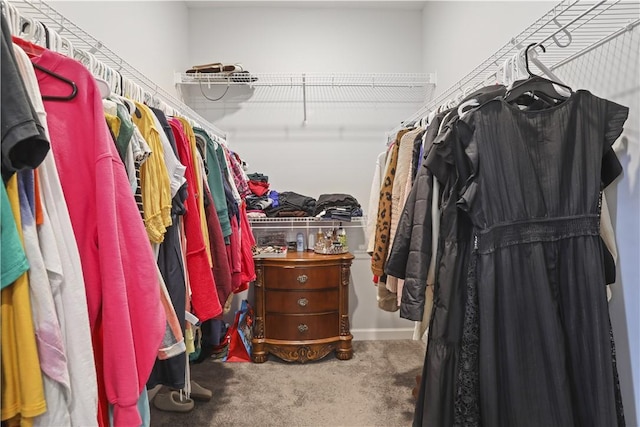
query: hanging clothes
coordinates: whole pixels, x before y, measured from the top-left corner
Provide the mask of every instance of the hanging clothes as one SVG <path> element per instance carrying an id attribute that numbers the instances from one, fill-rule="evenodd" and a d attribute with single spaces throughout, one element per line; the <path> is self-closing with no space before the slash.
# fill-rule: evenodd
<path id="1" fill-rule="evenodd" d="M 425 158 L 425 164 L 441 184 L 440 243 L 437 250 L 434 306 L 421 384 L 414 417 L 414 426 L 483 425 L 624 425 L 606 297 L 599 213 L 600 190 L 619 174 L 620 167 L 610 146 L 620 134 L 628 109 L 581 91 L 576 92 L 566 101 L 551 109 L 522 111 L 491 92 L 495 87 L 481 89 L 479 107 L 458 118 L 454 109 Z M 432 256 L 424 241 L 430 234 L 416 234 L 416 226 L 431 228 L 429 219 L 418 225 L 405 210 L 387 268 L 388 274 L 412 274 L 416 265 L 427 265 Z M 412 287 L 406 279 L 400 315 L 419 317 L 420 286 Z M 422 244 L 426 251 L 421 261 L 409 262 L 410 248 Z M 425 173 L 419 171 L 408 205 Z"/>
<path id="2" fill-rule="evenodd" d="M 213 269 L 219 302 L 224 307 L 233 290 L 231 269 L 227 257 L 226 247 L 219 220 L 215 203 L 207 185 L 205 188 L 205 204 L 210 237 L 211 251 L 214 261 Z"/>
<path id="3" fill-rule="evenodd" d="M 485 425 L 517 425 L 534 420 L 538 425 L 619 425 L 608 312 L 600 235 L 600 193 L 620 172 L 619 162 L 612 168 L 602 167 L 628 115 L 627 108 L 579 90 L 558 106 L 547 110 L 523 111 L 501 99 L 488 102 L 462 119 L 463 138 L 471 165 L 471 175 L 458 203 L 469 215 L 474 227 L 475 245 L 469 287 L 477 294 L 477 328 L 465 330 L 470 335 L 481 335 L 480 347 L 467 349 L 470 360 L 477 356 L 479 365 L 479 419 Z M 519 133 L 513 125 L 528 131 Z M 527 391 L 515 384 L 527 384 Z M 545 375 L 535 368 L 544 366 Z"/>
<path id="4" fill-rule="evenodd" d="M 249 289 L 249 283 L 255 280 L 256 278 L 255 266 L 253 258 L 253 252 L 252 248 L 255 247 L 256 243 L 250 224 L 249 225 L 246 209 L 246 204 L 244 201 L 240 207 L 240 215 L 241 259 L 241 284 L 237 292 Z"/>
<path id="5" fill-rule="evenodd" d="M 399 147 L 401 138 L 408 130 L 404 129 L 398 132 L 395 142 L 390 151 L 385 168 L 385 174 L 381 188 L 378 204 L 374 249 L 371 261 L 371 266 L 373 274 L 377 276 L 382 276 L 384 272 L 384 267 L 387 257 L 389 249 L 391 218 L 392 195 L 393 181 L 395 177 Z"/>
<path id="6" fill-rule="evenodd" d="M 44 393 L 43 383 L 32 317 L 28 277 L 26 270 L 13 283 L 2 290 L 1 324 L 2 330 L 2 402 L 2 420 L 14 424 L 16 419 L 20 423 L 31 424 L 34 418 L 46 412 L 47 408 Z M 2 200 L 11 207 L 20 238 L 22 229 L 17 182 L 15 173 L 8 181 L 6 189 L 8 200 Z"/>
<path id="7" fill-rule="evenodd" d="M 1 330 L 1 346 L 2 350 L 1 367 L 2 384 L 1 397 L 1 418 L 3 422 L 31 424 L 34 418 L 45 413 L 47 409 L 33 320 L 27 271 L 29 266 L 23 243 L 23 232 L 16 171 L 38 167 L 49 151 L 49 142 L 32 104 L 20 75 L 6 18 L 1 15 L 0 52 L 2 84 L 0 88 L 2 105 L 1 112 L 2 138 L 0 142 L 2 162 L 3 187 L 0 202 L 2 206 L 2 248 L 0 255 L 2 259 Z M 14 248 L 16 252 L 6 252 Z"/>
<path id="8" fill-rule="evenodd" d="M 166 165 L 170 179 L 171 192 L 173 196 L 171 213 L 172 225 L 167 228 L 163 242 L 159 245 L 158 256 L 158 267 L 166 286 L 183 335 L 186 335 L 185 311 L 186 301 L 185 267 L 182 260 L 180 241 L 180 227 L 182 223 L 182 217 L 186 211 L 184 204 L 187 196 L 186 180 L 184 176 L 186 169 L 177 158 L 177 148 L 173 133 L 165 115 L 161 110 L 151 108 L 158 123 L 158 128 L 162 130 L 161 138 L 163 145 Z M 157 359 L 147 384 L 148 389 L 160 384 L 176 389 L 183 389 L 186 385 L 186 372 L 187 354 L 184 352 L 171 358 L 164 360 Z"/>
<path id="9" fill-rule="evenodd" d="M 29 287 L 33 321 L 45 396 L 47 404 L 47 412 L 34 420 L 34 425 L 69 425 L 71 421 L 67 404 L 71 396 L 69 373 L 66 352 L 50 283 L 43 253 L 41 249 L 36 227 L 35 184 L 33 171 L 21 171 L 17 173 L 22 231 L 26 253 L 29 261 Z M 52 261 L 47 253 L 49 266 Z"/>
<path id="10" fill-rule="evenodd" d="M 1 288 L 3 289 L 12 284 L 19 277 L 29 269 L 29 265 L 24 248 L 20 239 L 17 228 L 6 193 L 6 189 L 4 185 L 2 187 L 2 203 L 0 207 L 1 216 L 0 220 L 2 225 L 1 232 L 1 244 L 4 253 L 0 259 L 2 263 L 0 268 L 1 280 Z"/>
<path id="11" fill-rule="evenodd" d="M 414 419 L 414 425 L 432 426 L 453 425 L 455 380 L 457 376 L 459 347 L 464 310 L 464 295 L 468 247 L 471 233 L 468 220 L 456 209 L 457 193 L 466 180 L 467 174 L 464 159 L 464 148 L 457 144 L 455 124 L 458 118 L 457 110 L 436 114 L 427 130 L 424 147 L 426 167 L 421 167 L 406 204 L 386 271 L 391 275 L 405 278 L 399 316 L 412 320 L 421 321 L 426 312 L 430 317 L 428 344 Z M 490 86 L 470 95 L 482 102 L 504 94 L 505 88 L 501 86 Z M 440 209 L 440 227 L 437 231 L 432 228 L 434 223 L 432 201 L 443 199 Z M 432 303 L 427 288 L 431 276 L 429 269 L 432 264 L 438 267 L 435 272 Z M 434 178 L 440 182 L 440 195 L 434 195 Z M 441 242 L 434 254 L 432 242 L 434 238 Z"/>
<path id="12" fill-rule="evenodd" d="M 49 151 L 49 141 L 28 97 L 24 84 L 17 68 L 12 43 L 12 39 L 6 19 L 2 13 L 0 61 L 3 65 L 1 71 L 2 88 L 1 93 L 1 103 L 5 106 L 0 113 L 0 120 L 2 132 L 1 149 L 1 169 L 4 183 L 18 170 L 35 168 L 41 163 Z"/>
<path id="13" fill-rule="evenodd" d="M 193 129 L 186 119 L 177 117 L 184 129 L 186 139 L 189 144 L 189 148 L 191 152 L 192 167 L 193 175 L 194 173 L 193 189 L 197 203 L 199 215 L 201 232 L 204 240 L 205 251 L 209 260 L 210 267 L 213 266 L 212 256 L 210 250 L 210 246 L 208 230 L 206 220 L 204 201 L 203 178 L 202 169 L 200 166 L 200 160 L 201 156 L 197 148 L 197 143 Z"/>
<path id="14" fill-rule="evenodd" d="M 172 117 L 169 122 L 172 128 L 181 163 L 186 166 L 185 176 L 187 180 L 187 187 L 186 212 L 184 216 L 184 227 L 186 235 L 186 263 L 192 295 L 191 304 L 195 315 L 202 321 L 214 318 L 222 313 L 222 308 L 217 296 L 214 278 L 205 246 L 205 241 L 202 233 L 199 209 L 196 194 L 198 186 L 194 169 L 194 162 L 192 156 L 191 145 L 187 137 L 182 122 Z"/>
<path id="15" fill-rule="evenodd" d="M 417 138 L 421 140 L 424 130 L 420 128 L 416 128 L 404 134 L 400 140 L 399 144 L 396 170 L 391 191 L 391 210 L 388 248 L 392 248 L 399 221 L 408 196 L 407 187 L 411 185 L 410 173 L 412 168 L 411 164 L 413 156 L 414 146 L 414 142 Z M 388 274 L 385 285 L 390 292 L 397 294 L 399 282 L 404 281 Z"/>
<path id="16" fill-rule="evenodd" d="M 64 102 L 44 101 L 54 155 L 82 262 L 98 377 L 99 388 L 114 405 L 114 419 L 116 423 L 139 424 L 140 418 L 136 404 L 156 358 L 159 342 L 164 332 L 165 318 L 159 299 L 159 288 L 155 271 L 155 260 L 142 222 L 130 191 L 127 176 L 104 119 L 100 95 L 94 79 L 83 66 L 73 60 L 46 50 L 31 61 L 73 80 L 78 88 L 78 96 Z M 36 72 L 42 93 L 63 93 L 69 88 L 48 74 Z M 102 406 L 100 422 L 107 424 L 106 408 Z M 94 141 L 90 145 L 83 141 Z"/>
<path id="17" fill-rule="evenodd" d="M 223 235 L 225 239 L 229 237 L 231 233 L 231 228 L 227 203 L 223 182 L 222 168 L 219 162 L 216 152 L 216 143 L 208 136 L 204 130 L 196 128 L 194 130 L 195 134 L 204 139 L 206 147 L 205 146 L 206 153 L 205 158 L 207 166 L 207 182 L 213 198 Z"/>
<path id="18" fill-rule="evenodd" d="M 63 339 L 68 372 L 69 382 L 59 381 L 63 388 L 58 393 L 64 392 L 66 409 L 57 407 L 47 394 L 48 411 L 34 420 L 34 425 L 49 425 L 64 424 L 65 416 L 64 412 L 68 411 L 71 425 L 90 425 L 97 420 L 97 381 L 92 347 L 87 345 L 91 335 L 89 321 L 84 280 L 77 245 L 52 152 L 50 151 L 37 169 L 36 199 L 40 199 L 43 219 L 39 222 L 38 235 L 40 248 L 46 267 L 53 295 L 56 313 Z M 13 45 L 19 70 L 34 109 L 48 138 L 46 114 L 33 64 L 19 46 Z"/>
<path id="19" fill-rule="evenodd" d="M 138 127 L 152 154 L 140 167 L 140 186 L 141 184 L 145 226 L 150 242 L 155 243 L 162 243 L 167 227 L 171 226 L 171 189 L 170 180 L 165 161 L 164 149 L 160 136 L 161 130 L 156 127 L 154 114 L 145 104 L 136 103 L 136 112 L 132 115 L 133 123 Z"/>
<path id="20" fill-rule="evenodd" d="M 371 185 L 370 193 L 367 216 L 367 222 L 365 234 L 367 238 L 367 253 L 372 256 L 375 244 L 375 232 L 376 226 L 380 192 L 384 177 L 384 168 L 386 163 L 387 151 L 383 151 L 376 157 L 376 165 L 374 170 L 374 174 Z"/>

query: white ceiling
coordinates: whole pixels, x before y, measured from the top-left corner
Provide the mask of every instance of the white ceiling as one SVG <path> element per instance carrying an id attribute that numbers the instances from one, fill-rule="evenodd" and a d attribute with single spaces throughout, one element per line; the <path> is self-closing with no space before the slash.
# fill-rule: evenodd
<path id="1" fill-rule="evenodd" d="M 421 10 L 427 1 L 423 0 L 402 0 L 398 1 L 388 0 L 330 0 L 326 1 L 310 0 L 232 0 L 186 0 L 187 8 L 197 8 L 236 7 L 240 8 L 247 7 L 290 8 L 334 8 L 338 7 L 359 8 L 383 8 L 404 9 Z"/>

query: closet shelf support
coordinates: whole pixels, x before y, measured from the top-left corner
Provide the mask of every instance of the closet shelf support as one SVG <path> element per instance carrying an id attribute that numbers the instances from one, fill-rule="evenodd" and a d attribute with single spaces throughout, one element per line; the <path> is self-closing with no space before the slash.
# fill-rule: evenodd
<path id="1" fill-rule="evenodd" d="M 303 72 L 302 77 L 302 87 L 303 107 L 303 126 L 307 124 L 307 108 L 306 95 L 307 97 L 306 90 L 306 76 Z"/>

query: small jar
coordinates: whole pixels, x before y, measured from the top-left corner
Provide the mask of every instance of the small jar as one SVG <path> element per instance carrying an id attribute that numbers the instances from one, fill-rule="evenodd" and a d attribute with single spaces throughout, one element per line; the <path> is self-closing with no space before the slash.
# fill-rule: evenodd
<path id="1" fill-rule="evenodd" d="M 304 252 L 305 248 L 304 243 L 304 235 L 301 233 L 297 233 L 296 242 L 296 251 L 299 252 Z"/>

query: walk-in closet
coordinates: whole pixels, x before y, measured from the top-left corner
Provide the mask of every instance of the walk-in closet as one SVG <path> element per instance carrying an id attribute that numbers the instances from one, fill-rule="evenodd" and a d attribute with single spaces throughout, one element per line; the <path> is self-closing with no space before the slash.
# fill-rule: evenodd
<path id="1" fill-rule="evenodd" d="M 2 426 L 241 426 L 604 427 L 640 426 L 640 3 L 636 0 L 468 1 L 236 0 L 158 1 L 0 0 L 2 33 L 0 69 L 2 185 L 0 231 Z"/>

